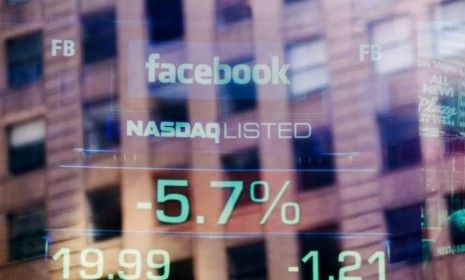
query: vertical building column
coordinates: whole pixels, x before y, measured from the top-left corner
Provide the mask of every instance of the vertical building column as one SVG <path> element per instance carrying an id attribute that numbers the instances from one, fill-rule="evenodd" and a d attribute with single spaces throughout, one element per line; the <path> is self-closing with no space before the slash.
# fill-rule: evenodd
<path id="1" fill-rule="evenodd" d="M 121 125 L 120 130 L 121 139 L 120 154 L 125 154 L 132 159 L 134 155 L 137 159 L 136 165 L 142 167 L 148 167 L 150 163 L 150 150 L 148 138 L 126 137 L 126 123 L 128 119 L 133 120 L 134 115 L 129 115 L 124 112 L 133 111 L 141 112 L 136 115 L 139 120 L 147 121 L 149 117 L 149 101 L 147 84 L 145 80 L 145 44 L 141 43 L 146 40 L 145 11 L 145 1 L 141 0 L 117 0 L 116 5 L 118 43 L 117 44 L 118 73 L 119 103 Z M 156 247 L 158 236 L 150 233 L 155 230 L 155 220 L 154 211 L 146 211 L 137 209 L 137 202 L 154 201 L 154 188 L 150 171 L 146 170 L 123 169 L 126 167 L 132 167 L 136 164 L 131 161 L 121 161 L 122 169 L 121 191 L 123 231 L 122 249 L 136 249 L 145 257 L 150 250 L 161 249 Z M 142 272 L 153 270 L 147 266 L 147 262 L 143 261 L 140 268 Z M 141 279 L 147 279 L 146 274 L 142 273 Z"/>
<path id="2" fill-rule="evenodd" d="M 256 0 L 251 2 L 253 12 L 255 47 L 255 63 L 268 65 L 273 57 L 279 57 L 280 64 L 288 63 L 285 59 L 283 35 L 281 31 L 283 24 L 283 0 Z M 263 230 L 267 233 L 265 238 L 266 244 L 266 250 L 268 278 L 274 280 L 283 279 L 298 280 L 300 274 L 287 272 L 289 266 L 299 266 L 300 260 L 297 239 L 298 232 L 294 232 L 298 226 L 287 226 L 281 220 L 278 210 L 274 212 L 264 226 Z M 287 88 L 285 84 L 266 84 L 257 86 L 258 90 L 257 98 L 258 102 L 258 118 L 257 122 L 270 123 L 288 122 L 290 119 Z M 291 140 L 287 141 L 280 139 L 267 139 L 263 136 L 260 140 L 260 157 L 262 169 L 285 169 L 292 170 L 294 166 L 292 145 Z M 290 180 L 291 184 L 280 200 L 281 202 L 290 201 L 296 201 L 297 187 L 294 172 L 290 171 L 283 172 L 265 171 L 262 175 L 262 180 L 270 182 L 270 197 L 276 197 L 286 180 Z M 262 206 L 262 217 L 271 205 L 272 199 Z M 289 234 L 282 236 L 276 236 L 275 232 L 285 232 Z M 273 151 L 280 151 L 274 154 Z"/>
<path id="3" fill-rule="evenodd" d="M 386 232 L 378 182 L 368 182 L 377 177 L 382 167 L 382 159 L 378 144 L 380 140 L 377 133 L 376 113 L 371 103 L 373 92 L 368 92 L 364 86 L 365 77 L 369 76 L 369 69 L 359 58 L 359 42 L 351 13 L 352 9 L 350 0 L 334 1 L 320 1 L 325 19 L 326 30 L 332 83 L 331 94 L 333 135 L 336 152 L 357 152 L 358 155 L 350 158 L 342 157 L 337 158 L 336 165 L 338 169 L 370 169 L 374 171 L 362 172 L 338 172 L 339 197 L 334 198 L 340 201 L 340 231 L 345 234 L 371 232 L 379 233 Z M 341 250 L 351 250 L 360 253 L 362 260 L 362 267 L 350 275 L 366 277 L 375 277 L 377 273 L 376 266 L 367 264 L 367 260 L 375 251 L 384 251 L 383 242 L 386 237 L 382 235 L 359 235 L 358 238 L 340 240 Z M 357 81 L 357 83 L 343 83 L 348 80 Z"/>
<path id="4" fill-rule="evenodd" d="M 69 0 L 43 0 L 44 24 L 44 77 L 45 103 L 47 108 L 46 121 L 46 150 L 47 172 L 46 176 L 47 196 L 47 226 L 52 229 L 60 229 L 49 231 L 50 247 L 50 256 L 63 247 L 70 247 L 75 252 L 85 245 L 85 236 L 82 231 L 86 229 L 86 217 L 83 181 L 83 171 L 79 169 L 63 168 L 59 166 L 68 163 L 79 164 L 81 157 L 73 148 L 82 147 L 82 119 L 79 76 L 81 57 L 79 49 L 80 31 L 79 15 L 77 1 Z M 57 56 L 52 56 L 51 45 L 52 39 L 71 40 L 75 43 L 76 52 L 73 56 L 65 57 L 62 52 L 58 52 Z M 49 279 L 61 279 L 61 267 L 49 265 Z M 73 271 L 72 276 L 77 278 L 77 271 Z"/>
<path id="5" fill-rule="evenodd" d="M 216 38 L 216 0 L 196 1 L 184 0 L 185 31 L 186 51 L 189 62 L 195 65 L 202 64 L 211 65 L 215 54 Z M 195 279 L 213 279 L 224 280 L 228 279 L 228 271 L 225 240 L 221 238 L 215 239 L 200 237 L 196 239 L 192 238 L 194 257 L 194 269 Z M 193 200 L 193 218 L 198 214 L 204 216 L 206 221 L 214 221 L 221 212 L 224 202 L 223 192 L 210 188 L 210 181 L 214 178 L 220 178 L 221 170 L 209 173 L 192 171 L 191 176 L 191 188 Z M 193 85 L 188 88 L 189 108 L 191 122 L 209 122 L 216 121 L 218 116 L 216 86 Z M 191 165 L 192 169 L 205 167 L 206 165 L 221 168 L 219 145 L 212 142 L 208 143 L 199 139 L 191 139 Z M 208 225 L 198 225 L 193 230 L 203 233 L 213 232 L 221 234 L 225 228 L 212 222 L 208 222 Z M 211 155 L 206 159 L 204 155 L 195 151 L 210 151 Z M 192 95 L 204 97 L 201 99 L 190 99 Z"/>

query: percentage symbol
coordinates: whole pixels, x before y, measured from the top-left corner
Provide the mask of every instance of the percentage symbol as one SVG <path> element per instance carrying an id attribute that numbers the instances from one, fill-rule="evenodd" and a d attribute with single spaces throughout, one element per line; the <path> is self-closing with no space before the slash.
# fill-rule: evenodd
<path id="1" fill-rule="evenodd" d="M 299 205 L 295 202 L 286 202 L 281 205 L 281 221 L 285 224 L 291 225 L 295 225 L 299 223 L 301 218 Z M 269 184 L 264 181 L 256 181 L 251 184 L 250 193 L 251 200 L 258 203 L 263 203 L 269 200 Z M 277 196 L 273 200 L 271 204 L 267 209 L 265 213 L 260 222 L 261 225 L 265 224 L 269 219 L 272 213 L 276 208 L 282 197 L 286 191 L 289 186 L 290 182 L 288 179 L 281 188 Z M 264 190 L 264 194 L 262 198 L 257 198 L 254 193 L 255 188 L 258 184 L 262 185 Z M 287 214 L 287 209 L 294 209 L 294 218 L 290 220 Z"/>

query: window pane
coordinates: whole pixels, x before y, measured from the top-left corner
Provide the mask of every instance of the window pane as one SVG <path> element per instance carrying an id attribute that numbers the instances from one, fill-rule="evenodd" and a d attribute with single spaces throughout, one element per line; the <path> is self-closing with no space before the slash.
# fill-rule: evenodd
<path id="1" fill-rule="evenodd" d="M 225 155 L 221 158 L 222 166 L 224 170 L 225 174 L 226 180 L 238 180 L 243 182 L 246 190 L 248 186 L 250 186 L 252 182 L 260 180 L 260 161 L 258 148 L 254 147 L 254 148 L 245 149 L 231 154 Z M 250 196 L 245 191 L 239 200 L 239 204 L 244 204 L 251 203 Z M 225 191 L 225 197 L 229 197 L 230 193 L 230 190 Z M 256 195 L 261 196 L 261 192 L 258 191 Z"/>
<path id="2" fill-rule="evenodd" d="M 419 126 L 416 111 L 410 107 L 403 110 L 392 111 L 378 115 L 378 120 L 380 132 L 380 139 L 382 142 L 382 148 L 384 163 L 384 168 L 387 170 L 393 170 L 413 165 L 420 163 L 422 159 L 419 134 Z"/>
<path id="3" fill-rule="evenodd" d="M 153 43 L 159 42 L 163 42 L 182 38 L 184 33 L 183 6 L 182 0 L 146 0 L 146 6 L 150 39 Z"/>
<path id="4" fill-rule="evenodd" d="M 226 116 L 242 112 L 247 111 L 256 107 L 256 89 L 255 84 L 252 79 L 248 84 L 237 84 L 232 80 L 228 84 L 218 86 L 219 93 L 219 114 L 222 116 Z M 239 64 L 246 64 L 251 67 L 253 67 L 253 60 L 245 60 L 247 61 L 230 64 L 231 68 Z"/>
<path id="5" fill-rule="evenodd" d="M 155 198 L 154 198 L 157 210 L 163 210 L 167 216 L 179 216 L 181 212 L 181 205 L 179 201 L 170 200 L 166 202 L 161 203 L 157 204 L 158 198 L 157 199 L 158 191 L 158 180 L 170 180 L 189 179 L 189 174 L 186 172 L 178 171 L 175 173 L 157 173 L 153 178 L 153 182 Z M 183 187 L 170 186 L 165 189 L 165 194 L 168 195 L 173 193 L 182 195 L 186 197 L 189 201 L 190 210 L 194 208 L 194 202 L 191 195 L 191 186 Z M 180 169 L 185 170 L 189 169 L 189 165 L 183 165 L 181 166 L 176 166 L 175 169 Z M 192 216 L 190 211 L 186 221 L 191 220 Z M 175 224 L 165 223 L 161 221 L 158 223 L 169 225 L 177 225 Z"/>
<path id="6" fill-rule="evenodd" d="M 28 85 L 40 79 L 43 73 L 43 58 L 42 54 L 43 50 L 42 41 L 42 33 L 36 33 L 8 40 L 6 44 L 7 51 L 8 75 L 8 85 L 10 88 L 14 88 Z"/>
<path id="7" fill-rule="evenodd" d="M 402 70 L 407 69 L 413 65 L 413 47 L 411 43 L 410 43 L 399 45 L 400 46 L 382 48 L 382 56 L 380 60 L 375 62 L 375 69 L 378 74 L 387 74 Z"/>
<path id="8" fill-rule="evenodd" d="M 45 224 L 46 226 L 45 212 L 42 208 L 37 210 L 25 213 L 10 214 L 8 217 L 9 231 L 9 261 L 16 261 L 45 255 Z"/>
<path id="9" fill-rule="evenodd" d="M 323 67 L 319 67 L 312 70 L 308 70 L 299 72 L 293 75 L 291 79 L 291 89 L 294 96 L 300 96 L 308 94 L 316 90 L 326 88 L 329 84 L 329 75 L 328 70 L 324 65 Z"/>
<path id="10" fill-rule="evenodd" d="M 252 16 L 252 11 L 250 6 L 247 0 L 217 0 L 217 10 L 218 23 L 220 26 L 230 24 L 241 21 L 246 19 L 250 19 Z"/>
<path id="11" fill-rule="evenodd" d="M 448 221 L 450 225 L 450 231 L 452 244 L 457 245 L 461 245 L 465 244 L 465 228 L 463 227 L 463 223 L 464 219 L 463 218 L 465 214 L 465 193 L 460 193 L 456 194 L 452 194 L 447 197 L 449 218 Z"/>
<path id="12" fill-rule="evenodd" d="M 11 6 L 17 5 L 22 3 L 30 1 L 31 0 L 7 0 L 8 5 Z"/>
<path id="13" fill-rule="evenodd" d="M 380 22 L 374 25 L 372 32 L 372 43 L 381 45 L 383 49 L 388 46 L 404 41 L 410 40 L 411 37 L 412 27 L 410 18 L 406 17 L 400 17 Z"/>
<path id="14" fill-rule="evenodd" d="M 335 181 L 334 162 L 332 134 L 329 128 L 313 129 L 311 138 L 305 139 L 294 139 L 294 163 L 297 174 L 298 185 L 300 190 L 309 190 L 325 186 L 331 186 Z"/>
<path id="15" fill-rule="evenodd" d="M 99 102 L 86 105 L 84 109 L 85 127 L 84 140 L 86 149 L 111 149 L 120 144 L 119 121 L 117 110 L 118 106 L 116 100 L 110 100 L 108 101 Z"/>
<path id="16" fill-rule="evenodd" d="M 84 63 L 92 63 L 107 59 L 115 56 L 116 52 L 116 29 L 115 31 L 116 19 L 115 12 L 111 10 L 83 16 L 81 20 L 82 21 L 83 43 L 83 55 Z"/>
<path id="17" fill-rule="evenodd" d="M 465 49 L 465 43 L 463 39 L 465 32 L 465 24 L 463 20 L 463 13 L 465 10 L 465 1 L 455 1 L 446 3 L 436 8 L 435 13 L 434 32 L 435 54 L 439 56 L 447 56 L 460 55 Z"/>
<path id="18" fill-rule="evenodd" d="M 94 241 L 100 241 L 121 235 L 122 222 L 121 213 L 120 190 L 119 186 L 114 187 L 109 187 L 88 193 L 88 199 L 90 214 L 91 229 L 94 231 L 93 234 Z"/>
<path id="19" fill-rule="evenodd" d="M 399 17 L 375 23 L 372 27 L 370 35 L 370 42 L 375 45 L 379 45 L 381 49 L 381 59 L 374 61 L 375 69 L 376 73 L 381 74 L 387 74 L 392 73 L 406 69 L 412 66 L 414 61 L 413 57 L 412 32 L 412 24 L 409 17 Z"/>
<path id="20" fill-rule="evenodd" d="M 188 260 L 177 261 L 170 264 L 170 272 L 169 279 L 172 280 L 193 280 L 196 278 L 194 277 L 193 260 L 191 259 L 186 259 Z"/>
<path id="21" fill-rule="evenodd" d="M 329 70 L 327 66 L 328 57 L 325 44 L 323 40 L 316 40 L 314 41 L 294 44 L 289 47 L 287 53 L 287 59 L 290 65 L 290 71 L 291 75 L 290 77 L 291 83 L 289 87 L 291 92 L 292 96 L 296 97 L 301 96 L 305 96 L 313 92 L 327 88 L 329 85 L 330 80 L 329 75 Z"/>
<path id="22" fill-rule="evenodd" d="M 45 164 L 45 122 L 42 120 L 39 120 L 12 126 L 8 129 L 9 149 L 9 169 L 12 174 L 19 174 L 37 169 L 43 167 Z"/>
<path id="23" fill-rule="evenodd" d="M 304 256 L 311 251 L 317 251 L 319 255 L 319 273 L 320 279 L 329 279 L 329 275 L 338 275 L 340 265 L 338 261 L 338 256 L 340 251 L 338 239 L 334 237 L 333 238 L 332 233 L 337 233 L 338 229 L 336 225 L 332 225 L 309 230 L 305 232 L 300 232 L 298 237 L 300 253 L 300 256 Z M 308 263 L 302 265 L 301 279 L 303 280 L 312 279 L 312 265 Z"/>
<path id="24" fill-rule="evenodd" d="M 327 63 L 328 59 L 325 44 L 323 40 L 318 40 L 310 42 L 300 43 L 293 45 L 289 48 L 288 55 L 289 64 L 291 64 L 292 69 L 295 70 L 308 67 Z"/>
<path id="25" fill-rule="evenodd" d="M 176 85 L 155 86 L 150 89 L 150 96 L 153 97 L 153 102 L 151 110 L 151 119 L 154 120 L 164 121 L 183 122 L 188 122 L 189 118 L 188 107 L 185 90 L 183 86 L 175 84 Z"/>
<path id="26" fill-rule="evenodd" d="M 385 216 L 389 234 L 390 234 L 389 240 L 390 252 L 390 262 L 393 263 L 404 261 L 421 261 L 423 257 L 421 222 L 421 209 L 423 204 L 420 204 L 411 206 L 393 209 L 385 211 Z"/>
<path id="27" fill-rule="evenodd" d="M 258 243 L 250 244 L 228 249 L 229 269 L 229 280 L 267 280 L 267 275 L 266 252 L 264 242 L 260 242 Z"/>

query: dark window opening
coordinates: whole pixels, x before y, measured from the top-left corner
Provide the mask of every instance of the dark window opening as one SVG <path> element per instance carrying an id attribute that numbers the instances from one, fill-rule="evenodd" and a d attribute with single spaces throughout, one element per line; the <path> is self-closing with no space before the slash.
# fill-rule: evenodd
<path id="1" fill-rule="evenodd" d="M 460 193 L 458 194 L 452 194 L 447 196 L 449 219 L 450 231 L 452 244 L 457 245 L 461 245 L 465 244 L 465 230 L 464 225 L 465 205 L 465 193 Z"/>
<path id="2" fill-rule="evenodd" d="M 326 127 L 313 130 L 310 138 L 294 139 L 294 164 L 296 169 L 298 185 L 300 190 L 309 190 L 334 184 L 336 180 L 334 168 L 334 156 L 332 135 L 331 128 Z"/>
<path id="3" fill-rule="evenodd" d="M 18 261 L 46 255 L 45 227 L 46 227 L 45 209 L 38 209 L 38 210 L 22 213 L 17 213 L 8 215 L 9 241 L 9 261 Z"/>
<path id="4" fill-rule="evenodd" d="M 41 32 L 31 34 L 7 40 L 6 44 L 7 54 L 8 80 L 8 88 L 16 88 L 32 84 L 41 78 L 43 74 L 43 40 Z"/>
<path id="5" fill-rule="evenodd" d="M 418 204 L 394 209 L 386 210 L 385 215 L 389 236 L 389 240 L 390 262 L 393 263 L 408 261 L 417 262 L 423 259 L 422 228 L 421 229 L 422 215 L 422 210 L 423 204 Z"/>
<path id="6" fill-rule="evenodd" d="M 93 63 L 114 57 L 117 53 L 116 40 L 117 42 L 116 27 L 116 16 L 114 10 L 110 10 L 82 16 L 81 20 L 82 24 L 83 50 L 83 60 L 85 64 Z"/>
<path id="7" fill-rule="evenodd" d="M 260 160 L 258 148 L 254 147 L 236 152 L 231 154 L 224 155 L 221 159 L 222 165 L 225 175 L 225 180 L 238 181 L 243 182 L 244 189 L 238 201 L 238 205 L 250 204 L 252 201 L 249 194 L 249 189 L 252 183 L 260 180 Z M 256 197 L 262 197 L 262 190 L 259 186 L 256 190 Z M 232 191 L 229 188 L 225 190 L 225 197 L 229 197 Z"/>
<path id="8" fill-rule="evenodd" d="M 9 6 L 14 6 L 19 5 L 23 3 L 30 2 L 30 0 L 7 0 L 8 7 Z"/>
<path id="9" fill-rule="evenodd" d="M 452 155 L 456 154 L 465 153 L 465 136 L 458 132 L 451 129 L 445 129 L 443 138 L 444 140 L 444 146 L 446 155 Z"/>
<path id="10" fill-rule="evenodd" d="M 116 100 L 107 100 L 88 104 L 84 106 L 84 144 L 87 149 L 95 149 L 99 150 L 110 149 L 116 147 L 120 144 L 120 123 L 117 110 L 118 106 Z"/>
<path id="11" fill-rule="evenodd" d="M 45 166 L 45 122 L 41 120 L 34 121 L 11 126 L 8 129 L 8 143 L 9 147 L 8 151 L 9 157 L 9 170 L 11 174 L 16 175 L 39 169 Z"/>
<path id="12" fill-rule="evenodd" d="M 194 206 L 190 190 L 192 186 L 184 187 L 170 186 L 165 187 L 165 196 L 171 194 L 179 194 L 187 198 L 189 202 L 190 210 L 186 221 L 190 221 L 192 217 L 191 213 Z M 167 216 L 175 217 L 180 215 L 181 211 L 181 205 L 179 201 L 170 200 L 162 203 L 156 203 L 156 210 L 163 210 L 164 214 Z M 179 171 L 175 173 L 169 173 L 157 174 L 153 177 L 155 190 L 154 189 L 155 196 L 157 196 L 158 185 L 158 180 L 162 179 L 165 180 L 190 180 L 187 172 Z M 160 224 L 169 225 L 175 225 L 177 224 L 166 223 L 162 221 L 159 221 Z M 179 169 L 188 169 L 188 166 L 180 166 Z M 157 202 L 157 197 L 155 199 Z"/>
<path id="13" fill-rule="evenodd" d="M 217 1 L 218 8 L 217 9 L 217 15 L 218 25 L 222 26 L 225 25 L 231 24 L 242 21 L 248 19 L 252 18 L 252 10 L 247 0 L 238 0 L 234 1 Z"/>
<path id="14" fill-rule="evenodd" d="M 257 95 L 256 90 L 255 84 L 252 78 L 249 83 L 245 84 L 237 84 L 232 80 L 228 83 L 224 85 L 220 85 L 218 88 L 219 92 L 219 115 L 223 117 L 247 111 L 255 108 L 257 103 L 256 96 Z M 252 67 L 252 60 L 247 60 L 247 61 L 239 63 L 230 64 L 231 70 L 235 65 L 242 64 L 246 64 Z M 223 74 L 220 71 L 220 76 Z M 221 79 L 224 77 L 219 77 Z"/>
<path id="15" fill-rule="evenodd" d="M 116 237 L 121 235 L 122 224 L 121 197 L 119 186 L 113 186 L 111 187 L 107 187 L 99 190 L 93 191 L 88 194 L 88 200 L 90 208 L 90 220 L 92 225 L 93 235 L 93 241 L 102 241 Z"/>
<path id="16" fill-rule="evenodd" d="M 163 121 L 182 122 L 189 122 L 189 113 L 188 104 L 185 93 L 185 88 L 181 85 L 177 84 L 171 85 L 160 85 L 151 86 L 150 91 L 150 95 L 153 99 L 150 114 L 151 120 Z"/>
<path id="17" fill-rule="evenodd" d="M 188 109 L 187 103 L 185 99 L 177 99 L 163 98 L 159 98 L 154 102 L 155 104 L 154 108 L 152 112 L 152 120 L 166 121 L 177 122 L 188 122 L 189 118 Z"/>
<path id="18" fill-rule="evenodd" d="M 299 242 L 300 256 L 306 256 L 309 252 L 314 251 L 318 252 L 319 262 L 319 271 L 320 279 L 329 279 L 329 276 L 337 275 L 341 264 L 338 262 L 338 258 L 340 251 L 340 246 L 337 238 L 331 235 L 339 231 L 337 225 L 332 225 L 301 232 L 300 231 L 298 238 Z M 301 279 L 303 280 L 312 279 L 313 272 L 311 263 L 310 262 L 301 265 Z"/>
<path id="19" fill-rule="evenodd" d="M 378 122 L 380 131 L 381 145 L 385 170 L 395 170 L 414 165 L 420 163 L 422 159 L 419 134 L 419 125 L 417 117 L 417 110 L 415 110 L 409 106 L 405 111 L 400 110 L 396 110 L 385 113 L 378 114 Z"/>
<path id="20" fill-rule="evenodd" d="M 244 245 L 237 247 L 229 248 L 227 252 L 228 256 L 229 272 L 229 280 L 264 280 L 268 279 L 267 276 L 266 250 L 264 242 L 258 242 L 251 244 Z"/>
<path id="21" fill-rule="evenodd" d="M 285 0 L 285 3 L 289 3 L 287 4 L 291 3 L 304 2 L 309 1 L 313 1 L 311 0 Z"/>
<path id="22" fill-rule="evenodd" d="M 148 23 L 149 35 L 151 42 L 155 43 L 160 42 L 164 42 L 182 38 L 184 34 L 183 4 L 182 0 L 146 0 L 146 7 Z"/>
<path id="23" fill-rule="evenodd" d="M 191 259 L 185 259 L 187 260 L 176 261 L 171 263 L 170 266 L 170 272 L 169 279 L 172 280 L 193 280 L 195 279 L 194 275 L 193 260 Z"/>

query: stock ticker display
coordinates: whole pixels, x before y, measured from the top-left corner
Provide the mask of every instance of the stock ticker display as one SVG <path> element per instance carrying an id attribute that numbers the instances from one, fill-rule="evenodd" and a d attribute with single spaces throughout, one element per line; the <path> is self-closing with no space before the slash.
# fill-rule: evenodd
<path id="1" fill-rule="evenodd" d="M 0 280 L 52 279 L 249 280 L 465 280 L 465 0 L 28 0 L 0 0 Z"/>

